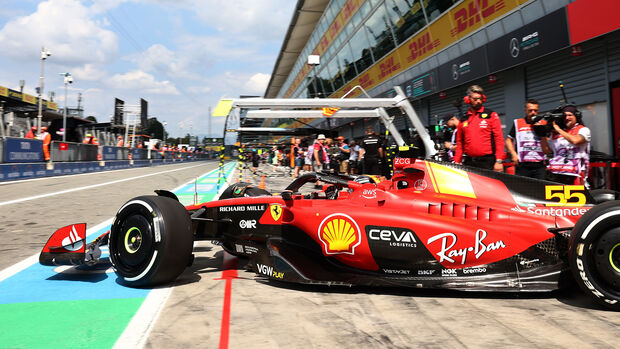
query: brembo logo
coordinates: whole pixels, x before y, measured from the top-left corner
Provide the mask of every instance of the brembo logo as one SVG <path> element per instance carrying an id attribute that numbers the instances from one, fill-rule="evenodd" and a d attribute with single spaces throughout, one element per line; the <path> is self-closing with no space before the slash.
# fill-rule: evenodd
<path id="1" fill-rule="evenodd" d="M 358 224 L 348 215 L 340 213 L 336 213 L 328 216 L 322 221 L 318 229 L 318 237 L 324 247 L 324 251 L 326 255 L 335 254 L 349 254 L 353 255 L 355 249 L 361 242 L 361 236 Z"/>

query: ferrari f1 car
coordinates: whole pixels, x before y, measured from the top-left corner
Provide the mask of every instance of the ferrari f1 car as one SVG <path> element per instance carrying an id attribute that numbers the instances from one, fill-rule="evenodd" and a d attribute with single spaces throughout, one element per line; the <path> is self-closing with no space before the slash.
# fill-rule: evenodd
<path id="1" fill-rule="evenodd" d="M 225 189 L 219 200 L 183 207 L 172 193 L 157 190 L 158 196 L 140 196 L 129 201 L 119 209 L 110 231 L 86 246 L 84 225 L 71 225 L 59 230 L 51 237 L 40 256 L 41 264 L 97 264 L 101 245 L 108 244 L 111 261 L 121 282 L 131 287 L 148 287 L 174 281 L 192 261 L 192 245 L 195 240 L 213 240 L 229 253 L 249 259 L 249 265 L 257 273 L 270 279 L 301 284 L 395 286 L 484 291 L 549 291 L 559 288 L 565 276 L 571 273 L 582 289 L 600 303 L 620 311 L 620 204 L 614 191 L 586 191 L 583 186 L 565 185 L 416 158 L 403 157 L 394 159 L 395 175 L 389 180 L 373 181 L 364 176 L 353 177 L 323 173 L 310 173 L 297 178 L 279 196 L 241 182 Z M 324 182 L 323 189 L 302 194 L 299 190 L 305 183 Z"/>
<path id="2" fill-rule="evenodd" d="M 214 115 L 254 118 L 325 118 L 320 107 L 333 107 L 330 118 L 378 118 L 398 146 L 405 146 L 404 140 L 393 122 L 395 117 L 408 117 L 425 149 L 424 161 L 413 154 L 402 154 L 394 160 L 394 176 L 388 180 L 371 181 L 366 177 L 352 177 L 321 173 L 310 173 L 297 178 L 279 196 L 241 182 L 226 188 L 219 200 L 184 207 L 171 192 L 157 191 L 158 196 L 141 196 L 128 201 L 118 211 L 110 231 L 86 246 L 84 224 L 70 225 L 54 233 L 39 256 L 41 264 L 96 264 L 101 256 L 100 246 L 108 244 L 111 261 L 121 282 L 134 287 L 147 287 L 174 281 L 192 261 L 193 240 L 213 240 L 229 253 L 249 259 L 249 266 L 257 273 L 271 279 L 294 283 L 336 285 L 379 285 L 485 291 L 551 291 L 563 285 L 564 276 L 571 274 L 583 290 L 605 306 L 620 311 L 620 201 L 617 193 L 610 191 L 587 191 L 583 186 L 565 185 L 432 161 L 437 149 L 402 89 L 396 85 L 393 98 L 245 99 L 222 100 Z M 306 192 L 301 186 L 321 181 L 323 190 Z"/>

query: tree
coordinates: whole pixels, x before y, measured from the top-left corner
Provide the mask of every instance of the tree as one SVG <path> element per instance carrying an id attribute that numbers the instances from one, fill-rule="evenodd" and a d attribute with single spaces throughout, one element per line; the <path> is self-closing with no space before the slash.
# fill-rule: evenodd
<path id="1" fill-rule="evenodd" d="M 85 119 L 94 123 L 97 123 L 97 121 L 96 117 L 95 117 L 91 115 L 89 117 L 88 115 Z"/>
<path id="2" fill-rule="evenodd" d="M 154 138 L 163 140 L 164 138 L 164 132 L 165 132 L 163 124 L 160 122 L 154 117 L 148 119 L 147 126 L 144 132 Z"/>

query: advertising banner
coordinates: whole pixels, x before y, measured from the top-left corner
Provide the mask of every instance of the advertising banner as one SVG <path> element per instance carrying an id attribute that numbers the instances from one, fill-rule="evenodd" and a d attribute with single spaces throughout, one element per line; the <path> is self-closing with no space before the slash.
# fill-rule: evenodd
<path id="1" fill-rule="evenodd" d="M 16 163 L 39 162 L 43 161 L 43 156 L 42 141 L 34 139 L 16 138 L 7 137 L 4 142 L 4 162 Z"/>
<path id="2" fill-rule="evenodd" d="M 117 147 L 109 146 L 103 146 L 102 149 L 103 154 L 102 155 L 103 160 L 117 160 Z"/>
<path id="3" fill-rule="evenodd" d="M 404 85 L 404 90 L 407 96 L 413 98 L 420 98 L 432 93 L 436 91 L 437 85 L 437 74 L 435 70 L 414 78 L 409 82 Z"/>
<path id="4" fill-rule="evenodd" d="M 618 16 L 618 0 L 577 0 L 567 5 L 567 9 L 571 44 L 576 44 L 584 41 L 616 30 L 620 28 L 620 16 Z"/>
<path id="5" fill-rule="evenodd" d="M 487 52 L 490 72 L 496 72 L 525 62 L 555 51 L 570 46 L 565 9 L 562 8 L 502 37 L 487 44 Z"/>
<path id="6" fill-rule="evenodd" d="M 487 61 L 484 47 L 476 49 L 442 65 L 437 68 L 439 84 L 439 90 L 445 90 L 450 88 L 467 82 L 488 74 Z"/>

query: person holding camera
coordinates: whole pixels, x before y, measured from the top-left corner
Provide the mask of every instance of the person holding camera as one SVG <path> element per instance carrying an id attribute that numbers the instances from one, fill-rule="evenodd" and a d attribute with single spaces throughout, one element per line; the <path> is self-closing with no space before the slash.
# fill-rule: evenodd
<path id="1" fill-rule="evenodd" d="M 486 98 L 481 87 L 477 85 L 472 85 L 467 89 L 467 94 L 464 98 L 465 103 L 470 105 L 465 121 L 460 122 L 457 128 L 457 134 L 456 138 L 457 142 L 454 158 L 455 163 L 474 167 L 503 172 L 502 160 L 504 157 L 504 142 L 500 119 L 498 114 L 492 110 L 483 106 Z"/>
<path id="2" fill-rule="evenodd" d="M 538 116 L 539 108 L 539 102 L 534 99 L 528 99 L 525 104 L 525 117 L 514 120 L 513 125 L 505 142 L 507 148 L 516 167 L 515 174 L 522 176 L 540 179 L 545 179 L 546 175 L 545 155 L 549 150 L 546 140 L 546 121 Z"/>
<path id="3" fill-rule="evenodd" d="M 548 140 L 549 147 L 553 154 L 553 156 L 549 161 L 547 168 L 550 180 L 564 184 L 573 185 L 586 185 L 587 174 L 589 163 L 589 158 L 591 135 L 590 129 L 583 124 L 581 112 L 573 105 L 567 105 L 562 108 L 563 117 L 558 118 L 554 118 L 551 122 L 553 129 Z"/>

